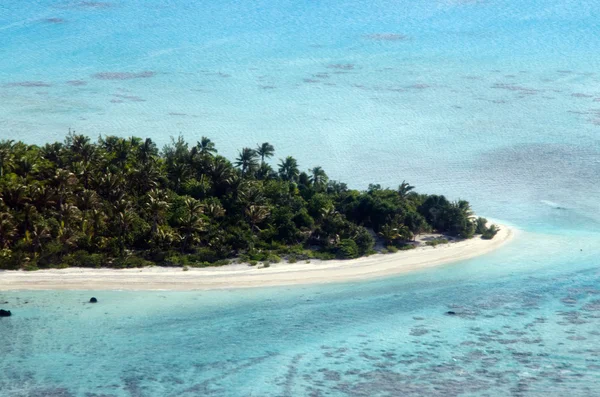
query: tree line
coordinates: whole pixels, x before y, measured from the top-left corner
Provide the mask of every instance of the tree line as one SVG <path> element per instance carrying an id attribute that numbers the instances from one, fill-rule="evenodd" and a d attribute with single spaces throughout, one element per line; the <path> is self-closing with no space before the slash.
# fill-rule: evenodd
<path id="1" fill-rule="evenodd" d="M 476 233 L 491 239 L 497 231 L 496 226 L 488 227 L 484 218 L 474 218 L 469 203 L 463 200 L 452 202 L 442 196 L 415 193 L 414 187 L 404 182 L 396 189 L 385 189 L 378 185 L 370 185 L 366 191 L 350 190 L 346 184 L 329 179 L 325 171 L 318 166 L 302 172 L 296 158 L 287 155 L 274 166 L 269 163 L 276 152 L 272 144 L 263 143 L 254 148 L 243 148 L 233 162 L 220 155 L 212 141 L 204 137 L 193 146 L 179 137 L 160 150 L 150 138 L 106 136 L 94 141 L 84 135 L 69 133 L 65 140 L 40 146 L 5 140 L 0 142 L 0 269 L 29 269 L 76 266 L 137 267 L 151 264 L 207 266 L 224 264 L 230 258 L 241 258 L 251 263 L 277 261 L 283 256 L 290 261 L 313 258 L 354 258 L 372 253 L 376 239 L 381 239 L 389 246 L 411 248 L 409 242 L 418 234 L 435 231 L 462 238 L 472 238 Z"/>

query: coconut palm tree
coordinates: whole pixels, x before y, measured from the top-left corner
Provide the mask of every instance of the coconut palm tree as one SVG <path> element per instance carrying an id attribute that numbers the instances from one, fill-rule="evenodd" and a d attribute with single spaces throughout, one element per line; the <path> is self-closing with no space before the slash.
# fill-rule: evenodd
<path id="1" fill-rule="evenodd" d="M 378 234 L 379 236 L 383 238 L 386 244 L 392 244 L 398 240 L 408 240 L 412 239 L 412 234 L 408 228 L 404 225 L 399 225 L 387 224 L 382 226 Z"/>
<path id="2" fill-rule="evenodd" d="M 144 142 L 138 146 L 137 151 L 137 156 L 140 162 L 144 165 L 151 161 L 155 160 L 158 155 L 158 150 L 156 144 L 150 138 L 146 138 Z"/>
<path id="3" fill-rule="evenodd" d="M 147 195 L 147 201 L 145 207 L 150 216 L 152 220 L 151 235 L 153 235 L 157 232 L 159 224 L 170 206 L 168 200 L 168 196 L 164 192 L 159 190 L 153 189 Z"/>
<path id="4" fill-rule="evenodd" d="M 235 165 L 241 169 L 242 176 L 246 176 L 253 173 L 258 167 L 257 155 L 256 151 L 250 148 L 243 148 L 236 159 Z"/>
<path id="5" fill-rule="evenodd" d="M 414 189 L 414 186 L 412 186 L 408 183 L 405 181 L 403 181 L 399 186 L 398 190 L 398 194 L 400 198 L 404 200 L 405 199 L 407 198 L 408 193 Z"/>
<path id="6" fill-rule="evenodd" d="M 279 174 L 282 179 L 288 181 L 293 182 L 297 181 L 300 172 L 299 171 L 297 160 L 290 156 L 287 156 L 279 165 Z"/>
<path id="7" fill-rule="evenodd" d="M 245 213 L 253 231 L 257 231 L 260 232 L 260 227 L 259 229 L 257 225 L 263 222 L 270 214 L 270 212 L 267 206 L 255 205 L 251 205 L 246 209 Z"/>
<path id="8" fill-rule="evenodd" d="M 7 173 L 11 171 L 14 165 L 14 156 L 12 152 L 13 142 L 15 141 L 9 140 L 2 140 L 0 143 L 0 177 L 4 176 Z"/>
<path id="9" fill-rule="evenodd" d="M 180 192 L 181 186 L 189 179 L 191 172 L 189 164 L 183 163 L 176 163 L 169 171 L 168 175 L 171 182 L 172 182 L 173 188 L 176 192 Z"/>
<path id="10" fill-rule="evenodd" d="M 40 252 L 42 248 L 44 242 L 49 240 L 52 238 L 50 230 L 46 224 L 41 222 L 35 222 L 32 226 L 31 230 L 26 231 L 25 236 L 25 242 L 31 246 L 33 252 L 36 253 Z"/>
<path id="11" fill-rule="evenodd" d="M 65 202 L 72 192 L 74 188 L 78 181 L 75 174 L 65 169 L 57 169 L 54 178 L 54 183 L 56 187 L 56 191 L 58 196 L 58 203 L 59 207 Z"/>
<path id="12" fill-rule="evenodd" d="M 125 250 L 126 237 L 132 225 L 134 218 L 134 213 L 132 209 L 132 202 L 123 197 L 114 202 L 112 205 L 112 217 L 118 230 L 117 235 L 121 255 Z"/>
<path id="13" fill-rule="evenodd" d="M 222 205 L 221 204 L 217 199 L 213 199 L 206 203 L 204 207 L 204 212 L 210 219 L 215 220 L 222 218 L 225 214 L 226 212 Z"/>
<path id="14" fill-rule="evenodd" d="M 208 138 L 204 136 L 203 136 L 200 141 L 197 142 L 196 148 L 198 153 L 202 155 L 207 156 L 205 155 L 211 156 L 215 155 L 217 153 L 217 149 L 215 148 L 215 144 Z"/>
<path id="15" fill-rule="evenodd" d="M 233 181 L 233 177 L 235 173 L 230 162 L 225 158 L 221 156 L 216 156 L 210 165 L 209 169 L 209 173 L 211 177 L 213 186 L 216 192 L 216 195 L 220 195 L 225 193 L 226 189 L 230 186 Z"/>
<path id="16" fill-rule="evenodd" d="M 187 250 L 190 244 L 193 240 L 196 234 L 204 231 L 205 223 L 203 216 L 203 207 L 200 202 L 192 198 L 186 198 L 184 201 L 184 205 L 185 213 L 179 220 L 182 233 L 182 249 L 183 251 Z"/>
<path id="17" fill-rule="evenodd" d="M 454 204 L 458 209 L 460 209 L 466 218 L 471 218 L 474 214 L 472 210 L 469 202 L 465 200 L 460 200 Z"/>
<path id="18" fill-rule="evenodd" d="M 324 170 L 319 166 L 317 166 L 308 171 L 311 173 L 309 179 L 315 188 L 320 188 L 324 187 L 327 183 L 329 178 L 328 177 Z"/>
<path id="19" fill-rule="evenodd" d="M 0 215 L 0 248 L 4 249 L 8 248 L 11 244 L 12 240 L 17 234 L 17 229 L 14 222 L 12 215 L 6 212 L 2 212 Z"/>
<path id="20" fill-rule="evenodd" d="M 273 156 L 274 154 L 274 146 L 267 142 L 265 142 L 257 146 L 256 152 L 261 159 L 261 164 L 265 162 L 265 158 L 269 158 Z"/>

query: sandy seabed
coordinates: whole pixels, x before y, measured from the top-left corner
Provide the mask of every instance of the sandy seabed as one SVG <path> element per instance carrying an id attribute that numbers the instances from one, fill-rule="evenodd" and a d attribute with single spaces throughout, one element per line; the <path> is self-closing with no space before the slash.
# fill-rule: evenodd
<path id="1" fill-rule="evenodd" d="M 233 264 L 220 267 L 198 268 L 191 268 L 184 272 L 182 268 L 152 267 L 137 269 L 99 269 L 77 268 L 41 270 L 32 272 L 22 271 L 0 271 L 0 291 L 15 290 L 202 290 L 259 287 L 355 281 L 401 274 L 473 258 L 493 251 L 509 242 L 517 232 L 508 226 L 499 225 L 500 230 L 493 240 L 483 240 L 478 237 L 471 239 L 440 245 L 436 247 L 424 246 L 411 250 L 388 254 L 378 254 L 352 260 L 340 260 L 300 262 L 294 264 L 283 262 L 264 268 L 242 264 Z"/>

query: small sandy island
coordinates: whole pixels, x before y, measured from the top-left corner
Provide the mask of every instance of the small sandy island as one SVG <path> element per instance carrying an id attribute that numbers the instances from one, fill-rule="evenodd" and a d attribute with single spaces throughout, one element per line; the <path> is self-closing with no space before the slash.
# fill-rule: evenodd
<path id="1" fill-rule="evenodd" d="M 76 268 L 43 270 L 31 272 L 21 271 L 0 271 L 0 291 L 13 290 L 200 290 L 259 287 L 352 281 L 395 275 L 469 259 L 488 253 L 504 245 L 514 237 L 516 231 L 508 226 L 500 225 L 500 230 L 493 240 L 483 240 L 478 237 L 471 239 L 435 246 L 421 246 L 411 250 L 388 254 L 377 254 L 353 260 L 339 260 L 273 264 L 267 268 L 237 264 L 211 268 L 189 268 L 188 272 L 179 268 L 151 267 L 140 269 L 98 269 Z"/>

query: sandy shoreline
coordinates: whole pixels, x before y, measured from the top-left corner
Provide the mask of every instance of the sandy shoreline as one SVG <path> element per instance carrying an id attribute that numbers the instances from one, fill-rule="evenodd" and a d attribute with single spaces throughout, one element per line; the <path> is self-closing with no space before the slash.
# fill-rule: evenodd
<path id="1" fill-rule="evenodd" d="M 177 268 L 152 267 L 140 269 L 98 269 L 76 268 L 43 270 L 31 272 L 19 271 L 0 271 L 0 291 L 15 290 L 200 290 L 259 287 L 352 281 L 395 275 L 473 258 L 494 251 L 508 242 L 515 236 L 515 230 L 500 224 L 501 231 L 491 240 L 483 240 L 479 238 L 431 247 L 419 247 L 413 250 L 389 254 L 378 254 L 353 260 L 339 260 L 273 264 L 268 268 L 257 268 L 242 264 L 237 264 L 214 268 L 191 268 L 187 271 Z"/>

